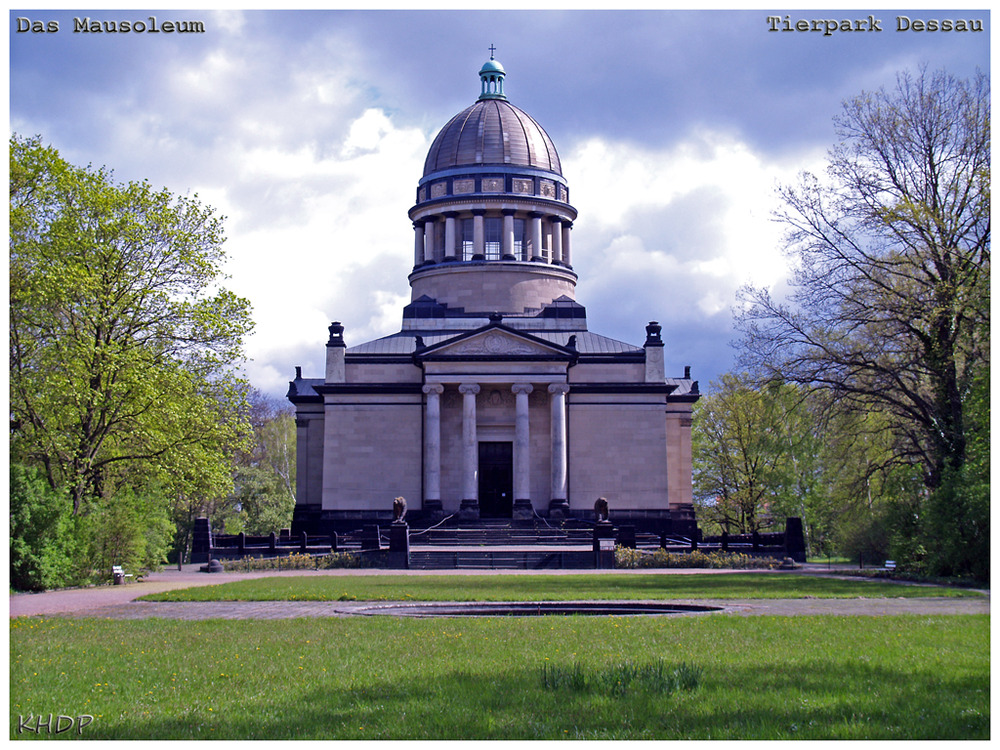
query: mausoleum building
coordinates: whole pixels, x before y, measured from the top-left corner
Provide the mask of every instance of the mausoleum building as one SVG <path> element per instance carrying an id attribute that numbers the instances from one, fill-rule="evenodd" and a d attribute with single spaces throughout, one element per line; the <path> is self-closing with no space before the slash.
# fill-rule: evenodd
<path id="1" fill-rule="evenodd" d="M 542 126 L 506 98 L 503 67 L 492 56 L 480 71 L 481 92 L 476 102 L 452 118 L 437 135 L 428 153 L 409 216 L 414 228 L 414 260 L 410 274 L 411 302 L 403 308 L 401 330 L 383 338 L 348 347 L 349 334 L 338 321 L 329 326 L 325 375 L 306 379 L 297 367 L 287 395 L 297 410 L 298 481 L 293 530 L 321 534 L 392 520 L 393 497 L 406 497 L 410 524 L 435 523 L 449 516 L 466 523 L 487 519 L 508 519 L 519 524 L 593 518 L 594 501 L 607 497 L 613 522 L 678 533 L 694 529 L 691 481 L 691 411 L 699 391 L 686 366 L 681 377 L 667 377 L 661 325 L 649 322 L 640 347 L 591 332 L 584 306 L 576 300 L 572 234 L 577 216 L 556 148 Z"/>

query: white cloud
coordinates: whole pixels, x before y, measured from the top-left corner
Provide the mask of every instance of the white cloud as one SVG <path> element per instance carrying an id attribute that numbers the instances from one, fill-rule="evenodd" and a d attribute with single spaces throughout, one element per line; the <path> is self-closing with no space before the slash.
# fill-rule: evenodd
<path id="1" fill-rule="evenodd" d="M 208 18 L 208 22 L 213 30 L 220 29 L 231 34 L 238 34 L 242 32 L 246 21 L 244 13 L 238 10 L 211 10 L 206 12 Z"/>
<path id="2" fill-rule="evenodd" d="M 335 155 L 321 156 L 312 147 L 252 149 L 232 161 L 240 165 L 233 184 L 262 186 L 267 195 L 256 195 L 245 190 L 226 199 L 244 213 L 239 202 L 269 213 L 234 221 L 235 234 L 229 242 L 231 289 L 253 301 L 258 328 L 248 343 L 248 375 L 256 386 L 271 393 L 283 387 L 296 364 L 302 364 L 305 376 L 321 376 L 327 325 L 333 318 L 344 321 L 349 342 L 358 343 L 399 330 L 402 308 L 408 301 L 406 277 L 412 264 L 412 229 L 406 215 L 429 143 L 420 131 L 396 128 L 382 111 L 364 110 L 346 129 L 348 136 Z M 287 208 L 286 214 L 269 212 L 269 205 Z"/>
<path id="3" fill-rule="evenodd" d="M 225 28 L 234 34 L 195 59 L 161 70 L 143 93 L 150 99 L 116 99 L 109 107 L 100 163 L 128 166 L 121 180 L 144 176 L 179 193 L 193 193 L 226 218 L 227 287 L 252 302 L 255 331 L 247 341 L 247 375 L 255 386 L 272 394 L 282 393 L 295 365 L 302 365 L 305 376 L 322 376 L 328 324 L 335 319 L 344 321 L 349 343 L 359 343 L 398 330 L 408 295 L 407 276 L 412 266 L 413 231 L 407 216 L 429 144 L 428 135 L 416 128 L 398 127 L 384 110 L 370 105 L 377 93 L 351 59 L 352 44 L 335 44 L 335 34 L 323 38 L 323 56 L 300 49 L 304 65 L 273 66 L 273 54 L 260 39 L 241 38 L 242 15 L 225 16 Z"/>
<path id="4" fill-rule="evenodd" d="M 706 130 L 694 137 L 658 149 L 594 138 L 578 145 L 563 160 L 580 218 L 574 226 L 574 252 L 577 264 L 586 272 L 580 286 L 602 288 L 615 276 L 627 269 L 667 283 L 688 285 L 681 296 L 688 307 L 668 311 L 676 316 L 729 314 L 738 288 L 747 282 L 772 287 L 788 274 L 781 248 L 782 228 L 771 219 L 780 202 L 775 192 L 777 184 L 791 181 L 805 163 L 818 165 L 819 154 L 798 154 L 792 163 L 768 161 L 735 138 Z M 663 307 L 662 294 L 649 305 Z"/>

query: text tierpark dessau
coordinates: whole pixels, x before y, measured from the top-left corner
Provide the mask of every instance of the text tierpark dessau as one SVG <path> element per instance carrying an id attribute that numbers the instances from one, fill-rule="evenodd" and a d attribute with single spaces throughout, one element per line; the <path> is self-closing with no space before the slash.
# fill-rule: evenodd
<path id="1" fill-rule="evenodd" d="M 825 18 L 805 18 L 793 19 L 788 15 L 782 16 L 770 15 L 766 17 L 767 28 L 768 32 L 821 32 L 823 36 L 831 36 L 836 32 L 883 32 L 883 20 L 868 14 L 866 18 L 841 19 Z M 983 32 L 983 19 L 949 19 L 945 18 L 913 19 L 904 15 L 895 16 L 895 32 Z"/>

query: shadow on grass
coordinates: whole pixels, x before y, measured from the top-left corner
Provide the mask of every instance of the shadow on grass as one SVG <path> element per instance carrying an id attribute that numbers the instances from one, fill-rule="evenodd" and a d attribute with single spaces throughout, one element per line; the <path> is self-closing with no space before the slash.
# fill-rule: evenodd
<path id="1" fill-rule="evenodd" d="M 92 725 L 86 734 L 89 739 L 209 739 L 531 739 L 554 738 L 662 739 L 726 738 L 731 739 L 984 739 L 989 737 L 989 668 L 980 675 L 943 680 L 931 670 L 892 670 L 859 661 L 848 665 L 815 660 L 794 669 L 728 668 L 723 672 L 706 664 L 698 690 L 664 695 L 634 690 L 621 697 L 597 693 L 542 689 L 540 664 L 492 673 L 453 671 L 426 682 L 416 662 L 413 675 L 404 680 L 370 682 L 361 686 L 303 683 L 300 689 L 237 705 L 213 704 L 209 695 L 182 717 L 127 717 Z"/>

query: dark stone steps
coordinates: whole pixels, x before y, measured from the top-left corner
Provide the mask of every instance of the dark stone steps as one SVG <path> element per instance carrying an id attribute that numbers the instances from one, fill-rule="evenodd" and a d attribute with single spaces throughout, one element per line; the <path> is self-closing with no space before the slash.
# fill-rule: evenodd
<path id="1" fill-rule="evenodd" d="M 479 551 L 461 550 L 438 550 L 428 551 L 411 547 L 409 558 L 409 569 L 520 569 L 524 570 L 545 569 L 589 569 L 595 566 L 594 554 L 590 551 L 566 550 L 536 550 L 532 551 L 495 549 Z"/>

